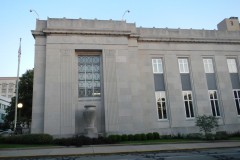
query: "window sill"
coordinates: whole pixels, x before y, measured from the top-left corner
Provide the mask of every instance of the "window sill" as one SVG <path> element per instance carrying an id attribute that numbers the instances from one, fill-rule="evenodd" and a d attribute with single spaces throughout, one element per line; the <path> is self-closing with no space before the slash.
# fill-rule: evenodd
<path id="1" fill-rule="evenodd" d="M 186 118 L 187 121 L 190 121 L 195 120 L 195 117 L 191 117 L 193 118 Z"/>
<path id="2" fill-rule="evenodd" d="M 79 100 L 77 101 L 100 101 L 101 99 L 101 97 L 82 97 L 77 99 Z"/>
<path id="3" fill-rule="evenodd" d="M 169 120 L 167 119 L 159 119 L 156 121 L 161 122 L 169 122 Z"/>

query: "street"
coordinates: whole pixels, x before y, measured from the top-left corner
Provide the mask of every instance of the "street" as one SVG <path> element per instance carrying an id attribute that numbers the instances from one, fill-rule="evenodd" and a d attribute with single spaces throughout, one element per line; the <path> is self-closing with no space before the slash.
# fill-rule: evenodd
<path id="1" fill-rule="evenodd" d="M 172 151 L 152 152 L 142 153 L 122 154 L 102 155 L 94 155 L 74 156 L 66 156 L 46 157 L 41 157 L 21 158 L 11 158 L 10 160 L 12 159 L 17 160 L 240 160 L 240 148 L 226 148 L 224 149 L 214 149 L 198 150 L 178 151 Z"/>

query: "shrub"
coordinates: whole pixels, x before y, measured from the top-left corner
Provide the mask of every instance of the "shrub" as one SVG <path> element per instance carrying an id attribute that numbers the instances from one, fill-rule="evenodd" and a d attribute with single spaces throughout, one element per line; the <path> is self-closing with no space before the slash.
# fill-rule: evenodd
<path id="1" fill-rule="evenodd" d="M 93 144 L 108 144 L 109 143 L 106 137 L 103 137 L 101 136 L 97 138 L 93 138 L 92 141 Z"/>
<path id="2" fill-rule="evenodd" d="M 73 138 L 58 138 L 53 140 L 53 144 L 64 146 L 70 146 L 75 144 L 72 142 L 74 142 Z"/>
<path id="3" fill-rule="evenodd" d="M 147 141 L 147 137 L 146 134 L 143 133 L 139 135 L 141 135 L 141 140 L 145 141 L 146 139 Z"/>
<path id="4" fill-rule="evenodd" d="M 72 144 L 78 147 L 82 146 L 84 142 L 84 140 L 82 140 L 86 137 L 77 135 L 76 136 L 72 138 Z"/>
<path id="5" fill-rule="evenodd" d="M 206 134 L 204 135 L 211 133 L 213 129 L 214 129 L 218 127 L 218 121 L 216 117 L 212 116 L 202 115 L 204 116 L 200 116 L 196 117 L 196 127 L 197 125 L 200 129 L 200 131 L 202 131 Z"/>
<path id="6" fill-rule="evenodd" d="M 153 140 L 154 138 L 154 137 L 153 133 L 147 133 L 146 136 L 147 136 L 147 140 Z"/>
<path id="7" fill-rule="evenodd" d="M 51 135 L 47 134 L 30 134 L 28 135 L 22 135 L 22 140 L 24 144 L 51 144 L 53 140 L 53 137 Z"/>
<path id="8" fill-rule="evenodd" d="M 160 136 L 158 132 L 153 132 L 153 135 L 154 139 L 160 139 Z"/>
<path id="9" fill-rule="evenodd" d="M 171 139 L 173 137 L 170 135 L 163 135 L 162 134 L 161 139 Z"/>
<path id="10" fill-rule="evenodd" d="M 134 141 L 134 135 L 130 134 L 128 136 L 128 140 L 130 141 Z"/>
<path id="11" fill-rule="evenodd" d="M 16 144 L 22 144 L 22 137 L 17 135 L 16 136 L 2 137 L 1 139 L 1 143 Z"/>
<path id="12" fill-rule="evenodd" d="M 175 136 L 174 137 L 178 139 L 182 139 L 185 138 L 184 134 L 179 133 Z"/>
<path id="13" fill-rule="evenodd" d="M 89 145 L 93 144 L 92 139 L 88 137 L 82 136 L 80 136 L 78 137 L 79 141 L 82 141 L 82 144 L 85 145 Z"/>
<path id="14" fill-rule="evenodd" d="M 121 137 L 121 140 L 124 141 L 128 141 L 128 136 L 125 134 L 124 133 Z"/>
<path id="15" fill-rule="evenodd" d="M 17 144 L 51 144 L 53 140 L 53 137 L 51 135 L 45 134 L 30 134 L 26 135 L 17 135 L 6 137 L 4 137 L 3 141 L 4 143 Z"/>
<path id="16" fill-rule="evenodd" d="M 215 140 L 215 138 L 214 134 L 210 133 L 209 133 L 205 134 L 206 141 L 207 140 L 213 140 L 211 141 Z"/>
<path id="17" fill-rule="evenodd" d="M 118 138 L 117 135 L 109 135 L 107 138 L 109 143 L 114 143 L 118 142 Z"/>
<path id="18" fill-rule="evenodd" d="M 195 139 L 200 140 L 198 139 L 203 139 L 203 135 L 200 133 L 189 133 L 191 134 L 187 134 L 186 138 L 189 139 Z"/>
<path id="19" fill-rule="evenodd" d="M 234 132 L 230 134 L 229 135 L 229 136 L 234 137 L 240 137 L 240 131 L 236 131 L 238 132 Z"/>
<path id="20" fill-rule="evenodd" d="M 135 134 L 134 137 L 134 141 L 141 141 L 142 139 L 141 138 L 141 134 Z"/>
<path id="21" fill-rule="evenodd" d="M 122 141 L 122 139 L 121 135 L 116 135 L 117 141 L 118 142 Z"/>
<path id="22" fill-rule="evenodd" d="M 215 139 L 219 140 L 223 140 L 224 139 L 225 140 L 229 138 L 227 132 L 225 131 L 218 131 L 217 133 L 216 131 Z"/>

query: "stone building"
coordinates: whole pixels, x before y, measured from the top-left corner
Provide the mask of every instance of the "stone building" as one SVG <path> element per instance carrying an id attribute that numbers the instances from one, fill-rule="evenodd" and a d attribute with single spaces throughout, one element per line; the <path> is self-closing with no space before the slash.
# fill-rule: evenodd
<path id="1" fill-rule="evenodd" d="M 0 126 L 4 123 L 4 119 L 6 115 L 6 110 L 10 105 L 11 99 L 9 98 L 4 97 L 0 95 Z"/>
<path id="2" fill-rule="evenodd" d="M 86 134 L 87 123 L 84 119 L 85 106 L 96 106 L 96 117 L 92 132 L 103 135 L 157 132 L 161 134 L 170 134 L 198 132 L 198 128 L 195 127 L 195 117 L 204 114 L 219 117 L 220 130 L 231 132 L 240 130 L 240 88 L 239 75 L 240 53 L 240 32 L 238 18 L 232 17 L 222 21 L 218 26 L 218 30 L 177 29 L 136 27 L 135 23 L 126 23 L 126 21 L 73 19 L 62 19 L 50 18 L 36 21 L 36 29 L 32 31 L 35 41 L 34 87 L 33 95 L 32 133 L 46 133 L 56 136 L 69 136 L 77 134 Z"/>
<path id="3" fill-rule="evenodd" d="M 15 96 L 16 83 L 17 77 L 0 77 L 0 95 L 4 97 L 10 98 L 10 99 Z"/>

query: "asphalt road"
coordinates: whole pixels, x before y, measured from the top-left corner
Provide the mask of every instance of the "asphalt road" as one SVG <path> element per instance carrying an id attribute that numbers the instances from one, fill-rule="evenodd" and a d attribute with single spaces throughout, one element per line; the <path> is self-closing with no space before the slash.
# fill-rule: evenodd
<path id="1" fill-rule="evenodd" d="M 222 149 L 217 149 L 197 150 L 179 151 L 169 152 L 164 151 L 160 152 L 153 152 L 141 153 L 123 154 L 103 155 L 99 155 L 79 156 L 66 156 L 50 157 L 46 157 L 16 158 L 15 157 L 14 160 L 240 160 L 240 148 L 225 148 L 227 149 L 220 148 Z M 13 159 L 9 159 L 9 160 L 13 160 Z"/>

